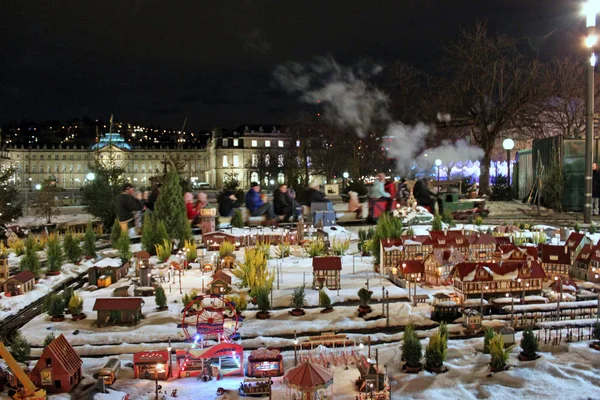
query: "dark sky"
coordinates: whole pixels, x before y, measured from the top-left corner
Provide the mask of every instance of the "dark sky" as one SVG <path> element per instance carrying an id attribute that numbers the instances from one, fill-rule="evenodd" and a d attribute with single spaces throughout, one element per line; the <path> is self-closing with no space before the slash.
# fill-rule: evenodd
<path id="1" fill-rule="evenodd" d="M 491 32 L 501 31 L 519 37 L 534 36 L 533 42 L 544 55 L 572 46 L 577 33 L 583 30 L 585 21 L 578 13 L 579 3 L 572 0 L 295 0 L 192 0 L 1 0 L 0 8 L 0 122 L 7 123 L 23 118 L 39 120 L 87 116 L 106 119 L 114 111 L 116 119 L 176 128 L 187 115 L 189 128 L 233 127 L 240 124 L 284 122 L 295 116 L 302 105 L 271 85 L 273 68 L 287 61 L 309 62 L 315 56 L 331 55 L 340 63 L 352 65 L 365 56 L 383 63 L 395 60 L 406 61 L 430 72 L 435 71 L 443 42 L 456 38 L 460 27 L 472 27 L 478 18 L 486 18 Z"/>

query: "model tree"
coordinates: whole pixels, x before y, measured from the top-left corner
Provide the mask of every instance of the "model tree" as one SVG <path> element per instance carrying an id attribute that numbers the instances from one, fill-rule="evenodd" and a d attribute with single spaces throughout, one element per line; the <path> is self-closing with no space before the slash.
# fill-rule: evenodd
<path id="1" fill-rule="evenodd" d="M 154 215 L 154 213 L 147 213 L 144 217 L 141 240 L 143 250 L 147 251 L 150 255 L 156 255 L 156 245 L 162 244 L 165 240 L 169 242 L 169 237 L 163 221 L 157 219 Z"/>
<path id="2" fill-rule="evenodd" d="M 371 311 L 371 307 L 369 306 L 369 302 L 372 296 L 373 292 L 363 287 L 363 288 L 359 289 L 358 293 L 359 299 L 359 313 L 363 314 L 367 314 Z"/>
<path id="3" fill-rule="evenodd" d="M 426 366 L 428 370 L 439 372 L 443 366 L 443 363 L 445 359 L 445 348 L 439 329 L 431 336 L 425 351 Z"/>
<path id="4" fill-rule="evenodd" d="M 243 228 L 244 226 L 244 221 L 241 210 L 239 209 L 235 209 L 234 213 L 231 219 L 231 226 L 237 228 Z"/>
<path id="5" fill-rule="evenodd" d="M 441 350 L 445 360 L 448 344 L 448 332 L 447 323 L 445 322 L 441 322 L 438 329 L 440 334 L 441 344 Z"/>
<path id="6" fill-rule="evenodd" d="M 442 217 L 437 213 L 436 213 L 432 222 L 432 226 L 431 230 L 434 231 L 439 231 L 443 230 L 443 224 Z"/>
<path id="7" fill-rule="evenodd" d="M 32 234 L 29 235 L 25 243 L 25 252 L 20 262 L 20 267 L 21 271 L 29 271 L 38 276 L 40 269 L 40 262 L 36 250 L 37 245 L 35 240 Z"/>
<path id="8" fill-rule="evenodd" d="M 164 290 L 162 286 L 158 285 L 155 289 L 155 298 L 156 306 L 158 310 L 163 310 L 168 308 L 167 305 L 167 298 Z"/>
<path id="9" fill-rule="evenodd" d="M 56 337 L 55 337 L 54 333 L 50 332 L 44 339 L 43 344 L 44 349 L 46 347 L 55 340 Z"/>
<path id="10" fill-rule="evenodd" d="M 169 237 L 178 240 L 179 247 L 183 246 L 184 241 L 192 239 L 191 228 L 187 218 L 185 203 L 183 199 L 182 190 L 179 181 L 179 176 L 172 168 L 166 175 L 162 185 L 160 194 L 154 208 L 157 219 L 163 221 L 167 230 Z"/>
<path id="11" fill-rule="evenodd" d="M 274 280 L 274 275 L 269 273 L 266 256 L 260 249 L 250 248 L 245 250 L 244 261 L 236 261 L 236 267 L 233 271 L 234 276 L 241 280 L 241 287 L 248 287 L 250 290 L 250 296 L 255 297 L 258 288 L 266 288 L 268 292 L 271 288 Z"/>
<path id="12" fill-rule="evenodd" d="M 506 363 L 508 359 L 510 350 L 512 347 L 508 349 L 504 349 L 504 342 L 502 336 L 497 334 L 489 341 L 489 350 L 491 357 L 490 365 L 493 372 L 502 371 L 506 369 Z"/>
<path id="13" fill-rule="evenodd" d="M 325 313 L 329 312 L 333 310 L 333 308 L 331 305 L 331 300 L 327 293 L 326 293 L 324 289 L 320 289 L 319 292 L 319 305 L 324 308 L 321 312 Z"/>
<path id="14" fill-rule="evenodd" d="M 122 231 L 118 240 L 117 245 L 117 249 L 120 257 L 123 262 L 127 262 L 131 259 L 132 255 L 130 248 L 130 239 L 128 233 L 124 231 Z"/>
<path id="15" fill-rule="evenodd" d="M 60 210 L 57 203 L 57 194 L 58 190 L 56 186 L 56 181 L 52 179 L 46 179 L 43 183 L 41 188 L 38 193 L 37 197 L 37 201 L 34 206 L 34 212 L 36 216 L 45 218 L 47 224 L 50 224 L 52 217 L 60 214 Z"/>
<path id="16" fill-rule="evenodd" d="M 112 247 L 116 249 L 117 247 L 117 243 L 121 234 L 122 230 L 118 219 L 115 219 L 115 220 L 112 226 L 110 236 L 110 242 Z"/>
<path id="17" fill-rule="evenodd" d="M 270 289 L 264 286 L 262 286 L 255 289 L 255 293 L 257 300 L 257 306 L 259 310 L 257 314 L 257 318 L 261 319 L 265 319 L 269 318 L 269 311 L 271 307 L 269 296 Z"/>
<path id="18" fill-rule="evenodd" d="M 79 295 L 75 293 L 74 292 L 68 302 L 68 307 L 69 311 L 74 319 L 78 318 L 78 317 L 82 316 L 83 308 L 83 298 Z"/>
<path id="19" fill-rule="evenodd" d="M 10 347 L 10 352 L 17 362 L 21 363 L 25 363 L 29 359 L 30 351 L 31 350 L 30 345 L 27 341 L 22 335 L 20 331 L 17 331 L 13 339 L 12 343 Z"/>
<path id="20" fill-rule="evenodd" d="M 57 235 L 53 233 L 49 235 L 47 243 L 46 259 L 46 263 L 48 270 L 48 274 L 56 275 L 61 272 L 62 263 L 64 259 L 63 251 L 61 246 Z"/>
<path id="21" fill-rule="evenodd" d="M 82 251 L 80 246 L 79 241 L 72 233 L 69 228 L 64 235 L 63 242 L 63 247 L 65 256 L 67 260 L 71 263 L 75 264 L 81 261 Z"/>
<path id="22" fill-rule="evenodd" d="M 292 309 L 291 314 L 297 316 L 304 315 L 305 313 L 303 309 L 305 302 L 306 295 L 305 294 L 305 287 L 301 286 L 294 289 L 294 290 L 291 296 L 291 304 L 294 308 Z"/>
<path id="23" fill-rule="evenodd" d="M 537 352 L 539 349 L 539 344 L 537 339 L 531 329 L 524 329 L 521 341 L 521 347 L 523 351 L 520 354 L 519 358 L 530 360 L 537 358 Z"/>
<path id="24" fill-rule="evenodd" d="M 83 252 L 86 257 L 91 258 L 96 258 L 96 237 L 91 221 L 87 225 L 86 231 L 84 236 L 83 247 Z"/>
<path id="25" fill-rule="evenodd" d="M 401 220 L 392 216 L 390 213 L 384 213 L 379 219 L 372 237 L 370 251 L 373 256 L 373 260 L 375 264 L 380 264 L 380 243 L 382 239 L 401 238 L 403 227 Z"/>
<path id="26" fill-rule="evenodd" d="M 411 323 L 407 325 L 404 333 L 404 340 L 402 346 L 402 358 L 405 362 L 405 369 L 415 369 L 420 370 L 421 366 L 422 351 L 422 347 L 419 339 L 414 329 L 414 325 Z"/>
<path id="27" fill-rule="evenodd" d="M 4 189 L 0 191 L 0 222 L 2 225 L 9 223 L 22 216 L 23 201 L 18 200 L 18 191 L 15 186 L 13 177 L 16 171 L 15 167 L 11 167 L 0 170 L 0 186 Z"/>
<path id="28" fill-rule="evenodd" d="M 489 348 L 489 344 L 491 339 L 495 336 L 495 332 L 494 331 L 491 327 L 487 327 L 485 330 L 484 335 L 484 348 L 483 352 L 488 355 L 490 351 Z"/>
<path id="29" fill-rule="evenodd" d="M 51 316 L 53 320 L 59 320 L 63 319 L 65 311 L 65 303 L 63 297 L 56 293 L 54 293 L 47 296 L 46 298 L 44 307 L 47 314 Z"/>

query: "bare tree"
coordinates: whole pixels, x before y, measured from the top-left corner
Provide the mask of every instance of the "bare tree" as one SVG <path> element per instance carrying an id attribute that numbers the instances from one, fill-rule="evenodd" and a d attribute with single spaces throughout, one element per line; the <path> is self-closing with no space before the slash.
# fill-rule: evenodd
<path id="1" fill-rule="evenodd" d="M 473 30 L 463 30 L 460 40 L 447 46 L 448 60 L 452 76 L 448 83 L 450 110 L 467 118 L 470 123 L 473 139 L 485 152 L 481 161 L 480 192 L 489 194 L 489 168 L 494 145 L 502 133 L 511 127 L 517 115 L 525 110 L 538 96 L 540 92 L 539 85 L 541 66 L 537 60 L 527 58 L 518 51 L 515 40 L 503 35 L 488 37 L 486 23 L 479 22 Z"/>

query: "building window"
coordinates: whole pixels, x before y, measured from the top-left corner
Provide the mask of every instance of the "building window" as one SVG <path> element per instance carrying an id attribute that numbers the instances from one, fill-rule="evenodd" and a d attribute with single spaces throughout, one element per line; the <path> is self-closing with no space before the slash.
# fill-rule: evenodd
<path id="1" fill-rule="evenodd" d="M 278 143 L 278 147 L 283 148 L 284 146 L 284 142 L 283 140 L 279 140 Z"/>
<path id="2" fill-rule="evenodd" d="M 228 139 L 226 138 L 225 137 L 222 141 L 223 148 L 224 147 L 228 147 Z"/>
<path id="3" fill-rule="evenodd" d="M 40 155 L 40 160 L 43 160 L 44 159 L 44 155 Z"/>
<path id="4" fill-rule="evenodd" d="M 278 157 L 278 167 L 283 167 L 284 163 L 284 158 L 283 154 L 279 154 Z"/>
<path id="5" fill-rule="evenodd" d="M 257 140 L 252 140 L 251 142 L 251 146 L 254 147 L 258 147 L 258 143 Z"/>
<path id="6" fill-rule="evenodd" d="M 279 173 L 278 176 L 278 182 L 279 184 L 283 184 L 285 182 L 285 178 L 283 173 Z"/>
<path id="7" fill-rule="evenodd" d="M 255 172 L 252 172 L 250 178 L 252 183 L 253 182 L 258 182 L 259 178 L 258 174 L 255 170 Z"/>
<path id="8" fill-rule="evenodd" d="M 270 147 L 271 145 L 270 140 L 265 140 L 265 147 Z"/>
<path id="9" fill-rule="evenodd" d="M 239 145 L 239 139 L 233 139 L 233 145 L 234 147 L 238 147 Z"/>
<path id="10" fill-rule="evenodd" d="M 258 163 L 258 158 L 257 154 L 252 154 L 251 159 L 251 163 L 252 167 L 257 167 Z"/>
<path id="11" fill-rule="evenodd" d="M 235 167 L 239 167 L 239 155 L 233 155 L 233 166 Z"/>
<path id="12" fill-rule="evenodd" d="M 265 165 L 268 166 L 269 166 L 270 162 L 270 155 L 268 154 L 266 155 L 265 156 Z"/>
<path id="13" fill-rule="evenodd" d="M 300 147 L 300 140 L 297 140 L 296 142 L 296 146 L 299 147 Z"/>
<path id="14" fill-rule="evenodd" d="M 222 167 L 224 168 L 229 167 L 228 157 L 229 156 L 225 155 L 223 157 Z"/>

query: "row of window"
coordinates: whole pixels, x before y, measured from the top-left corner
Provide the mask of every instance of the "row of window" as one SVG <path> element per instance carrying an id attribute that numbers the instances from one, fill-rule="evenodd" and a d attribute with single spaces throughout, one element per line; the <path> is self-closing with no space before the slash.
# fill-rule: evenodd
<path id="1" fill-rule="evenodd" d="M 39 172 L 42 173 L 46 172 L 50 173 L 52 169 L 55 171 L 53 172 L 59 172 L 59 165 L 62 165 L 61 171 L 65 172 L 67 168 L 67 164 L 54 164 L 53 168 L 52 165 L 40 166 L 39 168 Z M 152 172 L 158 171 L 161 169 L 161 165 L 157 164 L 151 165 L 153 164 L 144 165 L 146 164 L 140 164 L 139 169 L 143 172 L 147 171 Z M 138 172 L 138 164 L 128 164 L 126 167 L 127 172 Z M 191 165 L 191 170 L 193 173 L 196 169 L 201 170 L 201 164 L 197 164 L 197 166 Z M 36 173 L 38 169 L 36 165 L 31 165 L 31 173 Z M 77 173 L 82 171 L 82 165 L 77 163 L 76 168 Z M 69 171 L 73 172 L 74 167 L 72 163 L 69 167 Z M 29 167 L 25 166 L 24 170 L 26 173 L 29 172 Z M 21 168 L 17 168 L 17 172 L 21 172 Z"/>
<path id="2" fill-rule="evenodd" d="M 229 138 L 223 138 L 222 141 L 222 146 L 225 147 L 229 147 Z M 232 138 L 232 143 L 233 147 L 239 147 L 240 145 L 239 139 L 235 138 L 233 140 Z M 283 140 L 277 140 L 277 147 L 282 148 L 286 147 L 285 146 L 285 141 Z M 258 147 L 259 141 L 256 139 L 252 139 L 251 142 L 251 147 Z M 264 140 L 264 147 L 271 147 L 271 140 Z M 300 147 L 300 140 L 296 141 L 296 147 Z"/>
<path id="3" fill-rule="evenodd" d="M 454 282 L 454 286 L 465 291 L 476 291 L 480 292 L 500 289 L 508 289 L 523 290 L 523 283 L 515 281 L 511 281 L 491 282 L 486 281 L 477 283 L 464 283 L 459 280 L 455 279 Z M 540 280 L 535 279 L 528 282 L 525 282 L 526 288 L 536 288 L 541 286 Z"/>
<path id="4" fill-rule="evenodd" d="M 222 162 L 222 168 L 235 167 L 241 167 L 240 163 L 240 159 L 239 155 L 233 155 L 231 159 L 232 162 L 230 164 L 230 159 L 228 155 L 223 155 Z M 251 166 L 254 167 L 258 166 L 259 159 L 257 154 L 251 154 Z M 281 168 L 284 164 L 284 155 L 280 153 L 277 157 L 277 166 Z M 265 166 L 269 166 L 271 161 L 271 155 L 267 154 L 264 159 Z M 310 165 L 310 157 L 307 157 L 307 161 Z"/>
<path id="5" fill-rule="evenodd" d="M 93 159 L 95 155 L 93 154 L 89 154 L 82 156 L 80 153 L 75 159 L 75 156 L 71 154 L 68 158 L 66 154 L 62 154 L 62 160 L 72 160 Z M 122 158 L 127 159 L 145 159 L 146 155 L 142 154 L 127 154 Z M 52 155 L 47 155 L 46 160 L 57 160 L 61 159 L 59 154 L 54 154 L 54 158 L 52 158 Z M 158 154 L 154 155 L 151 154 L 147 156 L 148 159 L 159 159 L 161 158 Z M 182 155 L 182 159 L 191 159 L 194 157 L 186 155 Z M 31 154 L 31 159 L 35 160 L 38 156 L 35 154 Z M 44 154 L 39 154 L 39 160 L 44 160 Z M 121 155 L 116 153 L 116 159 L 121 159 Z M 20 158 L 20 154 L 16 154 L 16 158 Z M 25 154 L 25 159 L 29 159 L 29 156 Z M 161 157 L 164 158 L 164 155 Z M 102 158 L 102 154 L 100 157 Z"/>

